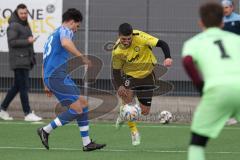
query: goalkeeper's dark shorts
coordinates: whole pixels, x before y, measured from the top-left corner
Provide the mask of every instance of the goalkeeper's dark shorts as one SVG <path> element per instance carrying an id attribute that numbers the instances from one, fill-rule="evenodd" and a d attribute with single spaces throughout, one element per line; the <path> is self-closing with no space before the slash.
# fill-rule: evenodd
<path id="1" fill-rule="evenodd" d="M 151 104 L 153 95 L 153 92 L 155 88 L 155 77 L 154 73 L 152 73 L 146 77 L 141 79 L 136 78 L 126 75 L 124 76 L 123 85 L 128 89 L 129 89 L 133 90 L 138 99 L 138 100 L 142 105 L 149 106 L 150 108 Z"/>

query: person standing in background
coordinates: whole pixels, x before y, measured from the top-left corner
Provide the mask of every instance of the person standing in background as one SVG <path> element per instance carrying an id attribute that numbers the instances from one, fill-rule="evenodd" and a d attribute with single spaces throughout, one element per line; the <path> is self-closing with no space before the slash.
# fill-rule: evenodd
<path id="1" fill-rule="evenodd" d="M 234 11 L 234 5 L 232 0 L 222 0 L 222 4 L 224 11 L 224 16 L 223 21 L 224 19 L 224 25 L 223 30 L 233 32 L 231 33 L 235 33 L 239 35 L 240 35 L 240 15 L 235 12 Z"/>
<path id="2" fill-rule="evenodd" d="M 235 12 L 234 11 L 234 4 L 232 0 L 222 0 L 222 5 L 224 12 L 224 19 L 223 17 L 224 25 L 223 30 L 227 31 L 240 35 L 240 15 Z M 238 123 L 236 122 L 238 121 L 233 118 L 232 118 L 228 120 L 226 124 L 228 125 L 232 125 Z"/>
<path id="3" fill-rule="evenodd" d="M 7 29 L 7 33 L 9 52 L 9 57 L 10 67 L 14 72 L 14 83 L 8 92 L 1 105 L 0 112 L 0 118 L 4 120 L 14 120 L 9 115 L 7 111 L 9 105 L 18 92 L 20 93 L 20 97 L 23 111 L 25 115 L 24 121 L 39 121 L 43 119 L 36 115 L 31 109 L 29 103 L 28 93 L 29 87 L 29 72 L 33 67 L 36 63 L 34 55 L 35 55 L 33 47 L 33 44 L 36 40 L 36 38 L 33 38 L 32 32 L 28 23 L 28 12 L 26 4 L 19 4 L 9 19 L 9 25 Z"/>

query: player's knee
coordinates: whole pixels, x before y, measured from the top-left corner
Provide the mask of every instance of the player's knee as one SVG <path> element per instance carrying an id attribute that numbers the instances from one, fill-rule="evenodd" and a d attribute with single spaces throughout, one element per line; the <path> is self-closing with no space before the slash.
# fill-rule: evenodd
<path id="1" fill-rule="evenodd" d="M 75 111 L 79 114 L 81 114 L 83 109 L 83 108 L 79 99 L 77 100 L 73 103 L 70 105 L 70 108 Z"/>
<path id="2" fill-rule="evenodd" d="M 145 106 L 149 108 L 151 107 L 152 98 L 150 97 L 144 98 L 146 97 L 141 97 L 139 98 L 138 96 L 138 100 L 142 106 Z"/>
<path id="3" fill-rule="evenodd" d="M 205 136 L 200 135 L 192 132 L 192 136 L 191 140 L 190 145 L 195 145 L 205 147 L 207 143 L 209 138 Z"/>
<path id="4" fill-rule="evenodd" d="M 133 97 L 131 96 L 121 96 L 120 98 L 123 100 L 124 104 L 128 104 L 133 102 Z"/>
<path id="5" fill-rule="evenodd" d="M 82 114 L 83 111 L 82 108 L 78 107 L 71 107 L 69 108 L 78 114 Z"/>
<path id="6" fill-rule="evenodd" d="M 80 105 L 83 109 L 84 107 L 88 106 L 88 103 L 86 99 L 82 96 L 79 97 Z"/>
<path id="7" fill-rule="evenodd" d="M 141 110 L 142 111 L 141 114 L 144 115 L 148 115 L 150 112 L 150 106 L 146 106 L 142 104 L 140 104 Z"/>
<path id="8" fill-rule="evenodd" d="M 149 114 L 149 111 L 142 111 L 141 114 L 145 116 Z"/>

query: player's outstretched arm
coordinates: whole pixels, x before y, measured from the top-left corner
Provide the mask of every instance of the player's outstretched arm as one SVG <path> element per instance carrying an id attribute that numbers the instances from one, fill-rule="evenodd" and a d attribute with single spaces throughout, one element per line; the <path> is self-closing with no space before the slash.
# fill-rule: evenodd
<path id="1" fill-rule="evenodd" d="M 78 50 L 73 42 L 74 41 L 69 40 L 71 39 L 64 38 L 62 39 L 61 40 L 61 45 L 69 52 L 75 56 L 80 57 L 82 60 L 84 64 L 91 66 L 91 61 Z"/>
<path id="2" fill-rule="evenodd" d="M 158 40 L 157 45 L 156 43 L 156 47 L 158 47 L 162 48 L 163 54 L 164 52 L 165 59 L 163 63 L 164 66 L 166 67 L 170 67 L 171 66 L 173 61 L 170 54 L 170 50 L 169 46 L 166 42 L 162 40 Z"/>
<path id="3" fill-rule="evenodd" d="M 83 55 L 76 47 L 72 40 L 66 38 L 62 38 L 64 39 L 61 39 L 61 45 L 68 51 L 75 56 L 82 57 Z"/>

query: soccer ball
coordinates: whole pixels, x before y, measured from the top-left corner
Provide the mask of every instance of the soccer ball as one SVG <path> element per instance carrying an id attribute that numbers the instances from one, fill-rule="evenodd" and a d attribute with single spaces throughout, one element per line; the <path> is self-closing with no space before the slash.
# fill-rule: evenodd
<path id="1" fill-rule="evenodd" d="M 161 124 L 167 124 L 171 122 L 172 120 L 172 113 L 168 111 L 162 111 L 159 115 L 159 119 Z"/>
<path id="2" fill-rule="evenodd" d="M 121 114 L 121 118 L 126 121 L 135 121 L 140 117 L 141 113 L 141 109 L 139 105 L 140 104 L 133 103 L 135 104 L 127 104 L 122 107 Z"/>

